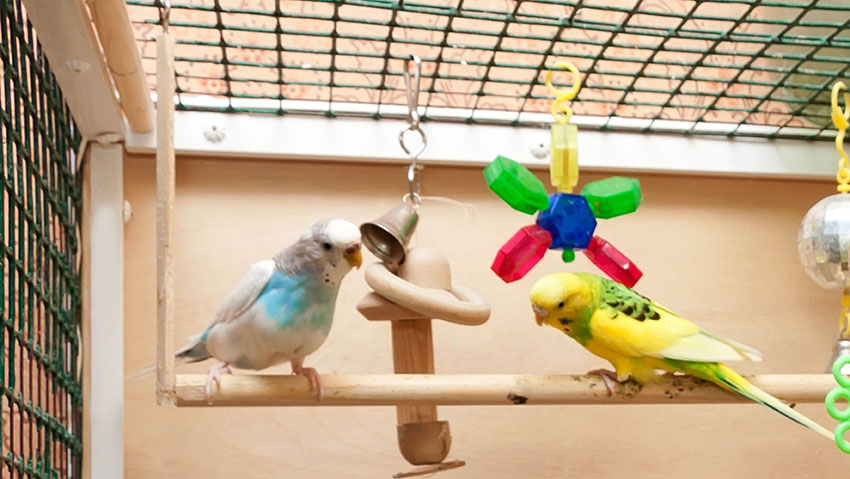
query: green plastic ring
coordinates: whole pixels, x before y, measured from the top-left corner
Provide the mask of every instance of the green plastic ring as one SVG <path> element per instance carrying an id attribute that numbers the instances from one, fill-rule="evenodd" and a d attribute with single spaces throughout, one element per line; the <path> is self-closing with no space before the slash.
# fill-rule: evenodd
<path id="1" fill-rule="evenodd" d="M 834 435 L 835 442 L 837 446 L 841 451 L 845 453 L 850 454 L 850 444 L 846 441 L 844 436 L 848 429 L 850 429 L 850 422 L 841 422 L 835 430 Z"/>
<path id="2" fill-rule="evenodd" d="M 839 385 L 845 388 L 850 388 L 850 378 L 843 375 L 841 371 L 844 365 L 850 364 L 850 355 L 843 355 L 834 362 L 832 370 L 834 378 Z"/>
<path id="3" fill-rule="evenodd" d="M 834 419 L 838 421 L 846 421 L 850 420 L 850 406 L 843 410 L 836 409 L 835 401 L 839 398 L 844 398 L 850 405 L 850 390 L 845 389 L 838 387 L 836 387 L 829 392 L 826 397 L 825 402 L 826 409 L 829 415 Z"/>

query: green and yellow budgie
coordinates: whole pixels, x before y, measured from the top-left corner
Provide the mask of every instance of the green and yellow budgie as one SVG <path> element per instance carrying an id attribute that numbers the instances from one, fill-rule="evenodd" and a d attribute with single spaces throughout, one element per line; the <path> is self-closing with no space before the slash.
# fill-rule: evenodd
<path id="1" fill-rule="evenodd" d="M 660 379 L 659 370 L 684 373 L 711 382 L 770 408 L 832 440 L 833 434 L 821 426 L 750 383 L 721 362 L 739 360 L 762 360 L 759 352 L 747 346 L 702 330 L 696 325 L 621 284 L 587 273 L 554 273 L 541 278 L 532 287 L 530 297 L 538 325 L 547 324 L 567 334 L 591 352 L 609 361 L 615 369 L 616 374 L 606 370 L 591 371 L 604 379 L 610 395 L 613 391 L 613 378 L 623 382 L 630 376 L 643 385 Z"/>

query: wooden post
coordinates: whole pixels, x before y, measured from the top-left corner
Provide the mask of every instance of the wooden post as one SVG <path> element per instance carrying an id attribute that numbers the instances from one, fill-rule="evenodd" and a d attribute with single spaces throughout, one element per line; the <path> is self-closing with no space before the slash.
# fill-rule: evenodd
<path id="1" fill-rule="evenodd" d="M 94 23 L 105 55 L 108 68 L 120 96 L 120 104 L 132 130 L 138 132 L 150 132 L 154 125 L 154 109 L 146 77 L 125 2 L 121 0 L 88 0 Z M 166 98 L 171 101 L 172 96 Z"/>
<path id="2" fill-rule="evenodd" d="M 87 158 L 83 166 L 83 223 L 82 234 L 83 298 L 82 337 L 83 393 L 83 478 L 120 477 L 123 472 L 123 404 L 124 400 L 123 359 L 123 149 L 120 144 L 102 144 L 94 142 L 89 144 Z"/>
<path id="3" fill-rule="evenodd" d="M 434 362 L 431 320 L 424 319 L 392 320 L 392 339 L 394 370 L 395 374 L 434 374 Z M 398 424 L 433 421 L 437 420 L 436 406 L 401 406 L 397 408 Z"/>
<path id="4" fill-rule="evenodd" d="M 172 216 L 175 193 L 175 161 L 173 145 L 173 114 L 174 110 L 173 97 L 175 89 L 173 69 L 173 51 L 174 39 L 165 33 L 157 37 L 157 93 L 158 97 L 156 174 L 157 182 L 157 366 L 157 403 L 162 404 L 163 400 L 173 398 L 175 387 L 173 328 L 174 302 L 173 255 L 171 250 L 172 242 Z"/>

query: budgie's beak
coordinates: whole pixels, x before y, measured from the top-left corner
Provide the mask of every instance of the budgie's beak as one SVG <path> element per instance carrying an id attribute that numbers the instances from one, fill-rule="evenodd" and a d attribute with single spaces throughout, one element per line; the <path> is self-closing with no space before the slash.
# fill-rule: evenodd
<path id="1" fill-rule="evenodd" d="M 361 243 L 357 242 L 350 245 L 346 248 L 343 256 L 350 265 L 351 266 L 359 269 L 362 263 Z"/>
<path id="2" fill-rule="evenodd" d="M 535 316 L 535 320 L 538 326 L 542 326 L 543 323 L 548 316 L 548 311 L 544 308 L 535 304 L 532 304 L 532 308 L 534 312 Z"/>

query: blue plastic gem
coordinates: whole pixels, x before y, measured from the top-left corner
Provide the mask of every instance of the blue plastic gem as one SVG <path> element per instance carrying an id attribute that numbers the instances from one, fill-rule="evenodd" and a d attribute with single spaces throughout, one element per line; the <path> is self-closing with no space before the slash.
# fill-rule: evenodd
<path id="1" fill-rule="evenodd" d="M 586 198 L 582 195 L 563 193 L 555 193 L 549 196 L 549 206 L 546 210 L 539 213 L 536 221 L 537 225 L 549 232 L 553 238 L 549 249 L 583 249 L 587 247 L 594 233 L 597 222 Z"/>

